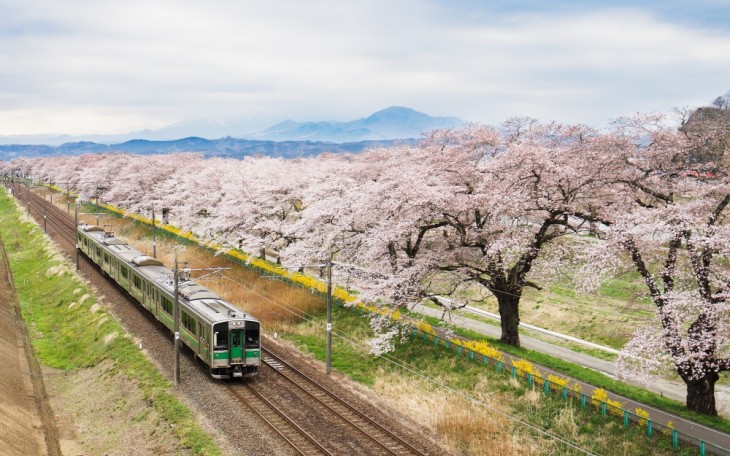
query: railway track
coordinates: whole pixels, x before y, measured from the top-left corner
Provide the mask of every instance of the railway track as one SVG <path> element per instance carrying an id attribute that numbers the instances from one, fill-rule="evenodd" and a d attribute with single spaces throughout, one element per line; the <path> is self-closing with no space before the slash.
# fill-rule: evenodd
<path id="1" fill-rule="evenodd" d="M 228 385 L 233 394 L 245 403 L 276 432 L 300 455 L 333 455 L 309 433 L 303 429 L 289 416 L 260 393 L 253 388 L 253 386 L 247 383 Z"/>
<path id="2" fill-rule="evenodd" d="M 306 397 L 310 407 L 319 407 L 329 412 L 330 416 L 341 423 L 366 454 L 411 455 L 424 455 L 425 453 L 417 449 L 333 393 L 305 374 L 270 351 L 265 349 L 264 362 L 270 367 L 267 371 L 279 376 Z M 320 441 L 305 429 L 280 406 L 276 405 L 256 389 L 255 382 L 236 383 L 230 382 L 227 388 L 243 402 L 284 440 L 297 454 L 304 455 L 324 454 L 329 455 L 339 452 L 335 443 Z M 75 247 L 76 243 L 76 226 L 72 216 L 26 186 L 15 183 L 13 190 L 14 195 L 29 212 L 49 234 L 55 232 L 66 242 Z M 324 433 L 320 425 L 320 434 Z"/>
<path id="3" fill-rule="evenodd" d="M 13 193 L 18 201 L 27 208 L 31 216 L 35 216 L 37 221 L 41 224 L 46 232 L 50 229 L 63 237 L 64 240 L 75 246 L 76 242 L 75 224 L 69 215 L 27 187 L 16 182 L 13 187 Z"/>
<path id="4" fill-rule="evenodd" d="M 397 456 L 412 455 L 422 455 L 426 454 L 417 449 L 376 421 L 372 419 L 304 373 L 274 354 L 269 350 L 262 348 L 262 361 L 270 367 L 276 374 L 285 379 L 299 390 L 305 393 L 310 401 L 321 405 L 346 423 L 356 432 L 373 444 L 378 454 L 385 454 Z"/>

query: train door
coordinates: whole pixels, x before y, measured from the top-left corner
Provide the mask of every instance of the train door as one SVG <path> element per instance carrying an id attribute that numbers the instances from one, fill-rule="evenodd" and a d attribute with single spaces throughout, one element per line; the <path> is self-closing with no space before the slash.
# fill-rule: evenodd
<path id="1" fill-rule="evenodd" d="M 153 311 L 153 288 L 149 283 L 145 283 L 144 287 L 146 291 L 145 296 L 145 303 L 147 307 L 150 311 Z"/>
<path id="2" fill-rule="evenodd" d="M 197 324 L 197 331 L 199 344 L 198 345 L 198 356 L 202 356 L 206 338 L 205 337 L 204 328 L 205 328 L 199 321 Z"/>
<path id="3" fill-rule="evenodd" d="M 234 329 L 230 331 L 230 352 L 231 362 L 241 362 L 243 357 L 243 329 Z"/>

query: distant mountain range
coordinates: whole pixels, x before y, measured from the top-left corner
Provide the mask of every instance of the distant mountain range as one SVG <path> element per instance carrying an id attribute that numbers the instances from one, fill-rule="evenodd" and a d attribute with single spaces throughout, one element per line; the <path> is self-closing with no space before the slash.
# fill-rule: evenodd
<path id="1" fill-rule="evenodd" d="M 326 121 L 322 122 L 298 122 L 291 120 L 284 121 L 260 133 L 251 136 L 255 138 L 280 141 L 285 140 L 310 140 L 340 142 L 347 142 L 369 140 L 388 140 L 392 139 L 419 138 L 423 132 L 439 128 L 449 128 L 461 126 L 465 122 L 455 117 L 433 117 L 406 107 L 391 107 L 375 113 L 365 118 L 347 122 Z"/>
<path id="2" fill-rule="evenodd" d="M 0 144 L 44 145 L 76 150 L 84 148 L 96 150 L 103 144 L 113 148 L 135 140 L 158 141 L 177 144 L 173 146 L 169 144 L 160 144 L 159 147 L 184 147 L 186 151 L 190 147 L 199 145 L 202 138 L 214 139 L 219 138 L 229 139 L 234 138 L 261 141 L 305 141 L 335 143 L 354 143 L 364 141 L 376 141 L 419 138 L 423 132 L 439 128 L 449 128 L 461 126 L 465 122 L 455 117 L 433 117 L 406 107 L 389 107 L 364 118 L 346 122 L 329 121 L 301 122 L 286 120 L 260 132 L 245 132 L 247 122 L 240 120 L 206 119 L 197 119 L 181 121 L 158 130 L 147 130 L 117 135 L 53 136 L 52 135 L 0 137 Z"/>
<path id="3" fill-rule="evenodd" d="M 0 160 L 10 160 L 20 157 L 36 157 L 121 152 L 139 154 L 162 154 L 178 152 L 197 152 L 208 158 L 217 157 L 238 158 L 260 155 L 275 157 L 292 158 L 310 157 L 325 153 L 357 153 L 371 147 L 388 146 L 397 143 L 416 144 L 419 140 L 415 139 L 368 141 L 337 143 L 317 141 L 276 141 L 227 138 L 212 140 L 196 137 L 190 137 L 171 141 L 154 141 L 138 139 L 110 145 L 91 142 L 70 142 L 58 146 L 42 145 L 0 145 Z"/>

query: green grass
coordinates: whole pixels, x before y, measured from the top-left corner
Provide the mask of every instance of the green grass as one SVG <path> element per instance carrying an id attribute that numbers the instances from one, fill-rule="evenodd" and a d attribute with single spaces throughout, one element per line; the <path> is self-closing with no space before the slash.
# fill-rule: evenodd
<path id="1" fill-rule="evenodd" d="M 544 334 L 540 332 L 527 329 L 520 327 L 519 330 L 520 334 L 544 341 L 554 345 L 565 347 L 577 352 L 586 354 L 592 357 L 609 361 L 616 361 L 617 355 L 600 349 L 590 348 L 584 345 Z M 461 315 L 467 318 L 497 327 L 500 327 L 500 322 L 494 319 L 463 311 L 456 311 Z M 434 304 L 427 304 L 426 300 L 422 304 L 428 307 L 442 309 Z M 482 338 L 486 337 L 481 335 Z"/>
<path id="2" fill-rule="evenodd" d="M 218 455 L 222 452 L 214 443 L 211 437 L 198 426 L 190 410 L 175 398 L 170 384 L 138 349 L 118 322 L 97 304 L 97 299 L 82 280 L 73 271 L 72 266 L 49 246 L 42 232 L 33 224 L 19 221 L 20 215 L 4 188 L 0 188 L 0 235 L 5 245 L 19 298 L 22 315 L 30 331 L 33 347 L 37 357 L 42 364 L 66 371 L 93 367 L 106 359 L 113 360 L 117 369 L 138 385 L 144 396 L 164 420 L 173 425 L 182 445 L 201 455 Z M 57 274 L 48 274 L 55 267 Z M 88 294 L 83 303 L 79 301 Z"/>

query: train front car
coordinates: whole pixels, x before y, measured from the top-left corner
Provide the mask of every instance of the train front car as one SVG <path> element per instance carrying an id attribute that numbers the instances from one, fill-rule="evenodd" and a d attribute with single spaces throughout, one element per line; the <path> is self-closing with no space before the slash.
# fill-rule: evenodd
<path id="1" fill-rule="evenodd" d="M 185 306 L 194 312 L 194 318 L 205 325 L 201 328 L 200 341 L 200 356 L 210 367 L 210 372 L 213 377 L 219 379 L 250 377 L 256 375 L 261 362 L 260 349 L 260 324 L 256 319 L 221 298 L 209 289 L 192 281 L 188 281 L 179 286 L 179 293 L 184 299 Z"/>
<path id="2" fill-rule="evenodd" d="M 180 340 L 201 360 L 209 367 L 211 376 L 220 379 L 255 376 L 261 363 L 260 325 L 257 320 L 224 300 L 215 293 L 186 276 L 178 279 L 179 327 Z M 108 278 L 119 284 L 148 312 L 170 331 L 174 331 L 174 304 L 175 300 L 174 273 L 157 260 L 141 253 L 102 228 L 90 225 L 80 225 L 77 229 L 78 243 L 76 247 L 107 274 Z"/>
<path id="3" fill-rule="evenodd" d="M 261 362 L 260 331 L 259 322 L 251 318 L 239 318 L 235 312 L 232 318 L 213 324 L 213 358 L 211 364 L 211 375 L 215 378 L 228 378 L 251 377 L 256 375 Z"/>

